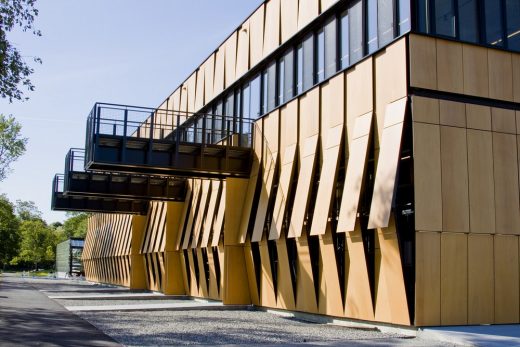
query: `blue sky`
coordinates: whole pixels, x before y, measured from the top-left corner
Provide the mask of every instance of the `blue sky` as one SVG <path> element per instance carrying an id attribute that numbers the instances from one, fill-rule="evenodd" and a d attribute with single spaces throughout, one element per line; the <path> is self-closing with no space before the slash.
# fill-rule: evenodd
<path id="1" fill-rule="evenodd" d="M 54 173 L 63 173 L 65 153 L 72 147 L 84 147 L 85 122 L 89 111 L 96 101 L 144 106 L 158 106 L 263 0 L 92 0 L 84 1 L 58 0 L 39 0 L 36 5 L 40 12 L 34 25 L 42 31 L 43 37 L 35 37 L 29 33 L 12 33 L 7 37 L 17 46 L 29 62 L 32 56 L 39 56 L 43 61 L 43 65 L 31 64 L 36 69 L 31 79 L 37 90 L 25 93 L 31 100 L 24 102 L 15 101 L 11 104 L 6 100 L 0 99 L 0 113 L 13 115 L 22 125 L 23 135 L 29 138 L 27 153 L 12 166 L 13 171 L 6 180 L 0 183 L 0 192 L 6 194 L 13 203 L 17 199 L 34 201 L 48 222 L 60 221 L 66 218 L 63 212 L 50 211 L 51 183 Z"/>

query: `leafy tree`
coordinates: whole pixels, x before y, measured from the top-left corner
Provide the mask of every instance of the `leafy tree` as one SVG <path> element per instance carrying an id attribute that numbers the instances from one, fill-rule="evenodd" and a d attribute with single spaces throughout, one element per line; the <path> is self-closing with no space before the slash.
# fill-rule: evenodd
<path id="1" fill-rule="evenodd" d="M 0 195 L 0 265 L 2 267 L 18 254 L 20 245 L 19 223 L 14 213 L 14 208 L 12 204 L 5 195 Z"/>
<path id="2" fill-rule="evenodd" d="M 4 180 L 9 172 L 11 163 L 17 160 L 26 150 L 27 139 L 21 136 L 21 126 L 12 116 L 6 117 L 0 113 L 0 181 Z"/>
<path id="3" fill-rule="evenodd" d="M 71 212 L 67 213 L 68 219 L 64 221 L 63 226 L 63 232 L 66 236 L 66 238 L 74 237 L 83 238 L 86 236 L 87 230 L 87 221 L 90 214 L 86 213 Z"/>
<path id="4" fill-rule="evenodd" d="M 16 203 L 15 209 L 18 216 L 21 221 L 40 220 L 42 219 L 42 213 L 33 201 L 27 201 L 17 200 Z"/>
<path id="5" fill-rule="evenodd" d="M 20 84 L 25 87 L 30 91 L 34 91 L 34 87 L 29 78 L 34 71 L 24 60 L 18 49 L 11 44 L 7 38 L 7 32 L 11 32 L 15 28 L 19 28 L 25 32 L 30 31 L 37 36 L 41 36 L 41 32 L 33 27 L 34 18 L 38 15 L 38 11 L 34 6 L 37 0 L 0 0 L 0 95 L 4 98 L 8 98 L 11 103 L 15 99 L 20 100 L 25 99 L 23 92 L 20 88 Z M 41 63 L 41 59 L 37 57 L 33 57 L 34 62 Z"/>
<path id="6" fill-rule="evenodd" d="M 40 219 L 35 219 L 33 220 L 25 220 L 21 222 L 19 230 L 22 238 L 21 242 L 19 255 L 11 261 L 11 265 L 16 265 L 22 262 L 26 262 L 34 264 L 34 266 L 37 270 L 39 264 L 45 262 L 49 263 L 54 261 L 55 257 L 55 248 L 56 244 L 55 235 L 52 228 L 48 227 L 44 221 Z"/>

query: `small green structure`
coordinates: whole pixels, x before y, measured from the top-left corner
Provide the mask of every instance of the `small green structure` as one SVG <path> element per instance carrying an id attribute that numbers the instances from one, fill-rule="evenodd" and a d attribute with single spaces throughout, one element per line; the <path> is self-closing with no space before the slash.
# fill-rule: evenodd
<path id="1" fill-rule="evenodd" d="M 57 276 L 63 278 L 71 276 L 77 276 L 84 275 L 84 272 L 82 260 L 82 255 L 84 244 L 84 239 L 80 238 L 71 238 L 63 242 L 62 242 L 56 246 L 56 268 Z"/>

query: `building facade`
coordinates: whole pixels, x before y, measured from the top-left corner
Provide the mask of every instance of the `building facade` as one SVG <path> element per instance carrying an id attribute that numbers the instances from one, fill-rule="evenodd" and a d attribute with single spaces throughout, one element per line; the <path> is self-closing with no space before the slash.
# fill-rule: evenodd
<path id="1" fill-rule="evenodd" d="M 57 276 L 59 277 L 80 276 L 84 275 L 84 270 L 82 256 L 84 245 L 84 239 L 80 238 L 71 238 L 56 245 L 56 264 L 55 264 Z"/>
<path id="2" fill-rule="evenodd" d="M 245 304 L 359 320 L 413 326 L 520 323 L 520 147 L 520 0 L 265 0 L 144 122 L 122 135 L 115 129 L 109 147 L 121 166 L 103 166 L 104 171 L 134 172 L 184 177 L 186 186 L 181 201 L 149 200 L 146 211 L 135 214 L 96 213 L 91 217 L 83 256 L 87 279 L 176 294 L 222 300 L 224 304 Z M 215 165 L 224 172 L 230 160 L 228 148 L 222 161 L 213 160 L 220 146 L 251 149 L 246 176 L 229 169 L 227 174 L 216 175 L 208 167 Z M 180 143 L 202 144 L 200 159 L 178 161 L 173 164 L 150 164 L 150 157 L 173 156 L 164 146 L 172 142 L 178 159 Z M 143 137 L 149 140 L 141 165 L 139 148 L 127 144 Z M 78 208 L 91 211 L 122 212 L 116 208 Z M 99 134 L 99 123 L 90 123 L 88 133 Z M 87 172 L 92 172 L 94 160 L 87 160 Z M 114 145 L 130 149 L 115 154 Z"/>

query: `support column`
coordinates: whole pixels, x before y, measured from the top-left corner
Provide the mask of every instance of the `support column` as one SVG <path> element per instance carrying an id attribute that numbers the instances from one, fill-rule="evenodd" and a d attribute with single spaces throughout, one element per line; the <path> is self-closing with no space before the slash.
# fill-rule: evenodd
<path id="1" fill-rule="evenodd" d="M 165 251 L 165 277 L 163 283 L 163 293 L 167 295 L 184 295 L 186 294 L 182 269 L 181 254 L 182 251 L 176 250 L 176 242 L 178 238 L 180 230 L 180 223 L 184 207 L 184 202 L 167 202 L 166 220 Z"/>
<path id="2" fill-rule="evenodd" d="M 140 252 L 140 246 L 143 235 L 145 230 L 146 224 L 146 216 L 132 216 L 131 246 L 130 257 L 130 289 L 147 289 L 145 273 L 144 260 L 144 256 Z"/>
<path id="3" fill-rule="evenodd" d="M 224 280 L 222 286 L 223 292 L 222 299 L 224 304 L 251 304 L 251 299 L 249 289 L 244 250 L 244 244 L 239 244 L 239 239 L 240 223 L 249 179 L 228 178 L 226 184 L 226 202 L 224 232 L 224 271 L 223 276 Z"/>

